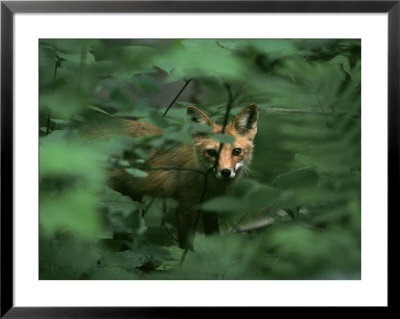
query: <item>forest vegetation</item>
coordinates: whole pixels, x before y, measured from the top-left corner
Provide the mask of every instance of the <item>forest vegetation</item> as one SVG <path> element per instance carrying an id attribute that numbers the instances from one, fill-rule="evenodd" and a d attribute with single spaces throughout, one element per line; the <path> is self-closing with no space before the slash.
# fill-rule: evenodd
<path id="1" fill-rule="evenodd" d="M 274 279 L 361 279 L 361 41 L 357 39 L 206 39 L 137 40 L 119 39 L 42 39 L 39 43 L 39 89 L 40 93 L 39 124 L 40 175 L 39 180 L 40 206 L 39 279 Z M 221 124 L 227 114 L 230 118 L 244 107 L 256 103 L 259 111 L 258 130 L 250 173 L 230 186 L 225 194 L 201 203 L 199 212 L 213 212 L 219 215 L 221 235 L 204 236 L 200 225 L 195 233 L 193 250 L 180 249 L 176 241 L 175 200 L 147 196 L 140 202 L 107 187 L 107 169 L 118 164 L 134 177 L 143 178 L 147 176 L 147 162 L 153 149 L 166 150 L 192 140 L 192 132 L 187 119 L 186 108 L 193 104 Z M 133 119 L 154 124 L 163 129 L 163 135 L 134 139 L 118 134 L 98 141 L 84 132 L 96 132 L 95 128 L 113 123 L 118 119 Z M 222 143 L 230 143 L 221 136 Z"/>

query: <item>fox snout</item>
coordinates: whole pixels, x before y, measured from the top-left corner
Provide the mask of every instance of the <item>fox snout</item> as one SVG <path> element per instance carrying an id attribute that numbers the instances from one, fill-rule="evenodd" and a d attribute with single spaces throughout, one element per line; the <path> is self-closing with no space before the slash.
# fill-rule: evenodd
<path id="1" fill-rule="evenodd" d="M 214 170 L 215 176 L 217 179 L 226 180 L 230 180 L 235 178 L 243 166 L 243 162 L 240 162 L 236 164 L 235 167 L 231 167 L 227 168 L 228 167 L 222 168 L 217 168 Z"/>
<path id="2" fill-rule="evenodd" d="M 218 174 L 225 178 L 230 178 L 232 174 L 232 171 L 229 169 L 222 169 L 219 173 L 221 174 Z"/>

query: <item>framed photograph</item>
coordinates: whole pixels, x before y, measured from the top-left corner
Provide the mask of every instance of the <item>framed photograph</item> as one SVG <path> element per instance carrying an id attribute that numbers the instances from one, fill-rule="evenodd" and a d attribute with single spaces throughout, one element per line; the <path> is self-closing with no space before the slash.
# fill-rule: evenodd
<path id="1" fill-rule="evenodd" d="M 225 312 L 272 311 L 282 307 L 389 307 L 388 282 L 388 236 L 389 214 L 398 208 L 395 198 L 399 181 L 399 44 L 400 3 L 393 1 L 1 1 L 1 315 L 8 318 L 61 317 L 95 318 L 178 317 L 192 313 Z"/>

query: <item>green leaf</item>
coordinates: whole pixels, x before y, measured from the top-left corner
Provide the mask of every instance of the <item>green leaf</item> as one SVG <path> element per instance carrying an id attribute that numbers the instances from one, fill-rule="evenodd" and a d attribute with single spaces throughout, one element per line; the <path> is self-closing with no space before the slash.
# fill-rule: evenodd
<path id="1" fill-rule="evenodd" d="M 105 252 L 102 257 L 100 263 L 101 266 L 116 266 L 125 268 L 131 270 L 143 265 L 146 261 L 146 257 L 144 255 L 136 253 L 130 250 L 125 250 L 127 251 L 113 253 Z"/>
<path id="2" fill-rule="evenodd" d="M 276 39 L 260 40 L 253 40 L 247 41 L 248 45 L 252 46 L 265 53 L 276 58 L 280 58 L 285 56 L 289 56 L 297 53 L 297 49 L 295 47 L 295 41 L 291 40 L 283 39 Z"/>
<path id="3" fill-rule="evenodd" d="M 232 146 L 235 140 L 233 136 L 224 134 L 212 134 L 211 136 L 215 141 L 226 144 L 231 144 Z"/>
<path id="4" fill-rule="evenodd" d="M 134 75 L 143 72 L 148 72 L 152 70 L 153 64 L 153 58 L 157 55 L 158 51 L 156 49 L 146 46 L 122 46 L 124 47 L 119 47 L 109 50 L 107 59 L 112 62 L 110 65 L 110 70 L 113 75 L 120 78 L 125 79 L 130 78 Z"/>
<path id="5" fill-rule="evenodd" d="M 99 153 L 86 145 L 66 139 L 63 130 L 53 133 L 41 139 L 40 152 L 40 223 L 45 231 L 52 233 L 60 229 L 66 229 L 76 233 L 87 238 L 95 235 L 99 229 L 99 221 L 96 212 L 96 208 L 97 194 L 104 181 L 104 173 L 97 164 Z"/>
<path id="6" fill-rule="evenodd" d="M 140 165 L 140 164 L 144 164 L 145 162 L 146 161 L 142 159 L 138 159 L 134 161 L 134 163 Z"/>
<path id="7" fill-rule="evenodd" d="M 162 90 L 161 89 L 157 81 L 154 80 L 154 79 L 147 75 L 142 73 L 140 76 L 135 77 L 132 81 L 138 88 L 149 94 L 154 93 L 160 92 Z"/>
<path id="8" fill-rule="evenodd" d="M 42 228 L 39 228 L 39 279 L 44 280 L 75 280 L 82 279 L 83 275 L 89 273 L 96 265 L 101 256 L 96 245 L 91 241 L 65 231 L 59 231 L 53 237 Z"/>
<path id="9" fill-rule="evenodd" d="M 50 196 L 41 191 L 40 212 L 39 222 L 43 230 L 52 234 L 60 230 L 67 230 L 84 238 L 89 239 L 95 238 L 100 229 L 99 222 L 95 206 L 97 198 L 93 193 L 91 194 L 86 188 L 86 192 L 77 190 L 73 192 L 69 191 L 63 191 L 63 193 L 57 196 Z"/>
<path id="10" fill-rule="evenodd" d="M 165 248 L 168 252 L 168 255 L 160 257 L 162 264 L 156 269 L 162 271 L 166 271 L 174 269 L 177 269 L 179 266 L 181 257 L 183 253 L 182 249 L 176 246 L 170 246 Z"/>
<path id="11" fill-rule="evenodd" d="M 143 205 L 139 202 L 134 201 L 128 196 L 122 195 L 122 194 L 109 187 L 104 187 L 101 193 L 99 200 L 99 205 L 107 205 L 111 210 L 123 212 L 124 215 L 126 216 L 130 215 L 133 210 L 141 209 Z"/>
<path id="12" fill-rule="evenodd" d="M 260 209 L 268 207 L 266 206 L 270 206 L 279 198 L 279 194 L 278 190 L 268 186 L 263 186 L 254 191 L 249 194 L 246 198 L 248 205 L 254 209 Z"/>
<path id="13" fill-rule="evenodd" d="M 95 58 L 92 53 L 82 48 L 82 49 L 69 53 L 65 53 L 59 52 L 58 55 L 65 60 L 65 63 L 67 63 L 90 64 L 95 63 Z"/>
<path id="14" fill-rule="evenodd" d="M 147 230 L 146 235 L 145 233 L 146 238 L 150 244 L 155 245 L 166 246 L 170 246 L 176 244 L 172 239 L 170 235 L 163 226 L 155 226 L 151 227 L 148 227 Z"/>
<path id="15" fill-rule="evenodd" d="M 276 179 L 277 186 L 281 188 L 288 188 L 305 187 L 315 185 L 319 182 L 319 174 L 311 167 L 307 167 L 309 168 L 304 168 L 293 171 L 283 174 L 279 175 Z"/>
<path id="16" fill-rule="evenodd" d="M 192 135 L 188 132 L 185 130 L 181 130 L 179 131 L 166 132 L 164 135 L 164 136 L 166 139 L 182 143 L 191 143 L 192 141 Z"/>
<path id="17" fill-rule="evenodd" d="M 219 46 L 216 40 L 183 40 L 164 54 L 157 56 L 154 61 L 156 66 L 166 71 L 171 76 L 169 80 L 181 80 L 182 78 L 203 77 L 239 78 L 244 72 L 244 65 L 240 63 L 239 58 L 230 50 Z"/>
<path id="18" fill-rule="evenodd" d="M 62 119 L 55 119 L 53 118 L 49 120 L 52 122 L 53 122 L 58 125 L 65 125 L 70 123 L 70 121 Z"/>
<path id="19" fill-rule="evenodd" d="M 125 168 L 125 171 L 132 175 L 133 176 L 140 178 L 146 178 L 148 175 L 148 173 L 139 169 L 130 167 L 132 168 Z"/>
<path id="20" fill-rule="evenodd" d="M 133 235 L 143 235 L 147 229 L 143 218 L 140 213 L 143 206 L 143 204 L 139 202 L 133 201 L 130 197 L 122 195 L 122 194 L 108 187 L 105 187 L 98 202 L 98 205 L 103 208 L 104 214 L 104 220 L 107 232 L 110 232 L 111 230 L 115 232 L 126 233 Z"/>
<path id="21" fill-rule="evenodd" d="M 57 87 L 57 89 L 48 90 L 41 92 L 39 100 L 40 105 L 40 109 L 50 109 L 53 117 L 68 118 L 73 115 L 84 109 L 87 105 L 88 97 L 85 92 L 82 91 L 82 89 L 75 85 L 64 85 Z"/>
<path id="22" fill-rule="evenodd" d="M 169 122 L 161 115 L 160 111 L 153 109 L 151 109 L 148 114 L 150 121 L 157 126 L 161 127 L 162 128 L 166 128 L 169 126 Z"/>
<path id="23" fill-rule="evenodd" d="M 206 125 L 199 123 L 191 122 L 188 126 L 189 131 L 193 134 L 200 133 L 208 133 L 211 131 L 212 127 L 208 125 Z"/>
<path id="24" fill-rule="evenodd" d="M 118 159 L 118 166 L 124 167 L 126 168 L 130 168 L 131 164 L 130 162 L 126 160 Z"/>
<path id="25" fill-rule="evenodd" d="M 208 200 L 201 205 L 201 209 L 205 211 L 214 212 L 219 212 L 223 213 L 236 212 L 245 210 L 246 206 L 240 199 L 228 196 L 221 196 L 219 197 L 213 198 L 209 200 Z"/>
<path id="26" fill-rule="evenodd" d="M 346 72 L 350 77 L 352 76 L 351 71 L 350 63 L 348 58 L 346 56 L 342 55 L 338 55 L 332 59 L 327 63 L 330 64 L 340 64 L 343 68 L 344 72 Z"/>
<path id="27" fill-rule="evenodd" d="M 100 108 L 93 105 L 88 105 L 88 107 L 87 105 L 88 109 L 94 110 L 94 111 L 102 113 L 111 117 L 113 116 L 111 115 L 107 112 Z"/>
<path id="28" fill-rule="evenodd" d="M 262 187 L 263 187 L 263 184 L 253 179 L 249 178 L 243 178 L 230 185 L 228 189 L 228 194 L 229 194 L 233 197 L 245 197 L 250 193 L 256 191 Z"/>

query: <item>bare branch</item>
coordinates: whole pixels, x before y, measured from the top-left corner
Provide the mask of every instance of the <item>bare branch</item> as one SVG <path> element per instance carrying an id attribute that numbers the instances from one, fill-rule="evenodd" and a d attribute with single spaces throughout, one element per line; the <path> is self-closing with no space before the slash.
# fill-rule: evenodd
<path id="1" fill-rule="evenodd" d="M 253 222 L 252 223 L 237 227 L 237 228 L 232 231 L 241 232 L 249 232 L 262 229 L 274 223 L 275 222 L 275 218 L 271 217 L 265 217 L 265 218 L 257 220 Z"/>
<path id="2" fill-rule="evenodd" d="M 179 242 L 173 235 L 170 231 L 167 226 L 164 225 L 164 228 L 170 238 L 171 239 L 177 243 L 179 243 Z"/>
<path id="3" fill-rule="evenodd" d="M 262 109 L 263 112 L 272 113 L 297 113 L 314 114 L 326 116 L 327 115 L 338 115 L 342 116 L 345 115 L 349 115 L 356 118 L 360 117 L 360 113 L 354 112 L 346 112 L 348 111 L 340 112 L 334 112 L 330 111 L 328 112 L 324 112 L 320 110 L 314 108 L 302 109 L 285 108 L 279 107 L 271 107 L 273 108 L 268 108 Z"/>
<path id="4" fill-rule="evenodd" d="M 143 208 L 142 211 L 142 217 L 144 217 L 147 212 L 154 201 L 154 197 L 153 199 L 152 197 L 148 205 L 146 206 L 148 207 Z"/>
<path id="5" fill-rule="evenodd" d="M 315 94 L 315 96 L 318 102 L 321 109 L 321 111 L 323 115 L 325 121 L 326 127 L 330 128 L 329 127 L 329 124 L 327 120 L 326 115 L 321 102 L 319 98 L 318 94 Z"/>
<path id="6" fill-rule="evenodd" d="M 233 104 L 235 100 L 238 97 L 239 93 L 238 91 L 234 96 L 229 83 L 225 83 L 224 85 L 227 91 L 228 95 L 228 100 L 225 113 L 221 134 L 224 134 L 226 126 L 227 126 L 230 112 Z M 208 170 L 204 174 L 204 185 L 202 193 L 199 202 L 199 204 L 203 203 L 208 189 L 207 188 L 208 177 L 211 172 L 217 167 L 221 150 L 222 150 L 224 144 L 222 142 L 219 147 L 214 165 Z M 196 214 L 192 229 L 193 239 L 194 241 L 194 236 L 200 219 L 201 213 L 201 208 L 196 209 Z M 179 266 L 182 266 L 185 260 L 187 254 L 193 243 L 189 243 L 185 248 L 180 260 Z"/>
<path id="7" fill-rule="evenodd" d="M 185 78 L 185 83 L 181 89 L 175 97 L 168 106 L 163 114 L 163 117 L 166 116 L 166 115 L 169 110 L 179 97 L 188 85 L 192 80 L 193 79 L 186 80 Z"/>
<path id="8" fill-rule="evenodd" d="M 48 112 L 47 123 L 46 134 L 47 136 L 50 132 L 50 121 L 51 117 L 50 115 L 50 111 Z"/>

